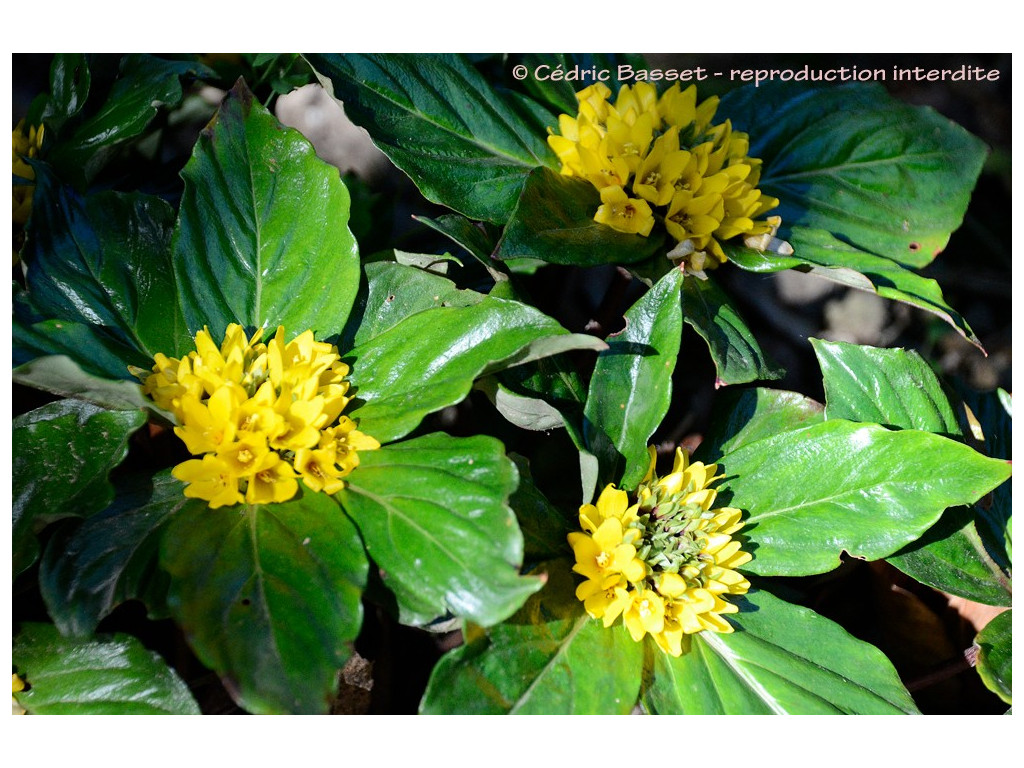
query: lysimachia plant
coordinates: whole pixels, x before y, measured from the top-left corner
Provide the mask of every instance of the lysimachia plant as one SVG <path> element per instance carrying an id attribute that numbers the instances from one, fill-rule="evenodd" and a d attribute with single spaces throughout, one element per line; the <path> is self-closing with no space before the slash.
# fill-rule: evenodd
<path id="1" fill-rule="evenodd" d="M 423 713 L 915 713 L 917 704 L 883 653 L 825 617 L 787 599 L 786 578 L 831 573 L 844 559 L 885 560 L 923 585 L 990 605 L 1010 606 L 1009 395 L 953 394 L 918 353 L 812 339 L 826 402 L 793 391 L 745 385 L 781 377 L 717 276 L 730 269 L 758 273 L 795 269 L 925 310 L 981 345 L 932 280 L 921 274 L 960 224 L 987 151 L 979 140 L 933 111 L 896 102 L 879 85 L 748 87 L 707 99 L 693 86 L 635 83 L 497 82 L 466 56 L 322 55 L 197 58 L 54 56 L 49 87 L 15 131 L 14 381 L 39 397 L 13 420 L 14 574 L 23 591 L 39 590 L 46 613 L 14 628 L 15 703 L 31 712 L 199 712 L 186 680 L 130 633 L 103 631 L 130 600 L 142 603 L 151 621 L 170 617 L 200 663 L 215 673 L 237 705 L 253 713 L 329 712 L 342 670 L 363 638 L 366 604 L 404 626 L 461 630 L 461 642 L 434 665 L 419 708 Z M 355 220 L 364 188 L 319 159 L 303 135 L 278 123 L 264 102 L 318 80 L 425 197 L 415 219 L 432 252 L 365 252 Z M 545 274 L 605 266 L 636 299 L 620 316 L 572 333 L 533 297 Z M 662 442 L 687 324 L 706 342 L 720 395 L 697 451 Z M 978 634 L 977 668 L 986 686 L 1011 703 L 1009 610 Z M 207 123 L 177 166 L 158 158 L 171 125 L 193 113 Z M 224 98 L 211 108 L 187 96 L 196 81 L 224 86 Z M 598 68 L 617 58 L 554 56 L 523 59 Z M 161 168 L 160 184 L 131 167 L 138 156 Z M 438 414 L 464 414 L 453 429 Z"/>

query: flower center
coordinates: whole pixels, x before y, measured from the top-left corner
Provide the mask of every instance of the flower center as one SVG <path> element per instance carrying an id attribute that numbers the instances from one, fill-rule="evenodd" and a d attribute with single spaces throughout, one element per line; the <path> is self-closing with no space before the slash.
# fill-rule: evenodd
<path id="1" fill-rule="evenodd" d="M 610 563 L 611 559 L 610 555 L 606 552 L 602 551 L 601 553 L 597 555 L 596 560 L 597 565 L 601 568 L 605 568 Z"/>

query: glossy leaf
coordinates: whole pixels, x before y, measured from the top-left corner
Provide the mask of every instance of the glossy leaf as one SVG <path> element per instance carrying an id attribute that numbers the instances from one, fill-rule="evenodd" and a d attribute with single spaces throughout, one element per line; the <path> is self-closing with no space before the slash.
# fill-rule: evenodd
<path id="1" fill-rule="evenodd" d="M 481 375 L 572 349 L 602 349 L 605 343 L 592 336 L 568 333 L 553 319 L 522 303 L 488 297 L 473 306 L 431 308 L 410 316 L 367 342 L 356 347 L 344 358 L 349 364 L 357 402 L 350 415 L 359 422 L 360 429 L 384 443 L 402 437 L 416 427 L 427 414 L 458 402 L 470 391 L 474 379 Z"/>
<path id="2" fill-rule="evenodd" d="M 40 568 L 40 588 L 50 616 L 63 635 L 85 636 L 94 632 L 98 623 L 120 604 L 131 599 L 145 599 L 151 591 L 166 590 L 166 577 L 156 569 L 160 536 L 169 518 L 186 506 L 198 509 L 205 507 L 205 502 L 183 496 L 183 484 L 164 470 L 144 484 L 119 495 L 108 508 L 88 518 L 78 527 L 67 533 L 61 532 L 49 541 Z"/>
<path id="3" fill-rule="evenodd" d="M 710 463 L 725 454 L 751 443 L 782 433 L 824 421 L 823 408 L 821 404 L 798 393 L 764 388 L 749 389 L 727 389 L 719 393 L 712 413 L 711 426 L 694 455 L 694 459 Z"/>
<path id="4" fill-rule="evenodd" d="M 215 120 L 203 131 L 182 174 L 185 184 L 174 242 L 175 267 L 185 319 L 192 334 L 207 325 L 215 338 L 221 338 L 228 324 L 236 321 L 249 329 L 285 327 L 289 335 L 312 329 L 321 340 L 340 333 L 359 288 L 358 244 L 347 227 L 350 197 L 335 168 L 318 159 L 310 143 L 295 130 L 283 128 L 241 83 L 227 95 Z"/>
<path id="5" fill-rule="evenodd" d="M 975 642 L 979 647 L 977 659 L 977 670 L 986 686 L 1008 704 L 1012 704 L 1012 613 L 1008 610 L 998 615 L 989 622 L 976 637 Z"/>
<path id="6" fill-rule="evenodd" d="M 719 385 L 746 383 L 757 380 L 780 378 L 785 372 L 770 361 L 761 349 L 754 336 L 724 291 L 710 277 L 706 280 L 688 279 L 683 282 L 684 319 L 706 341 L 716 366 Z"/>
<path id="7" fill-rule="evenodd" d="M 88 639 L 63 638 L 52 624 L 26 623 L 21 625 L 13 643 L 12 661 L 16 671 L 27 685 L 26 689 L 14 695 L 19 704 L 31 714 L 97 715 L 158 714 L 197 715 L 200 711 L 187 686 L 159 655 L 145 648 L 137 638 L 124 634 L 104 635 Z"/>
<path id="8" fill-rule="evenodd" d="M 433 219 L 421 216 L 414 216 L 415 220 L 444 235 L 464 249 L 486 267 L 490 268 L 494 265 L 490 255 L 495 251 L 498 237 L 497 228 L 473 221 L 456 214 L 446 214 Z"/>
<path id="9" fill-rule="evenodd" d="M 646 444 L 665 416 L 671 400 L 672 378 L 678 354 L 682 329 L 680 286 L 683 280 L 682 272 L 674 270 L 664 276 L 625 313 L 625 329 L 618 334 L 608 337 L 608 349 L 599 354 L 592 378 L 584 413 L 589 425 L 606 434 L 615 450 L 598 453 L 600 441 L 589 446 L 603 460 L 608 477 L 621 477 L 620 488 L 633 489 L 646 474 L 650 461 Z M 621 467 L 616 466 L 621 455 L 623 462 Z"/>
<path id="10" fill-rule="evenodd" d="M 532 597 L 513 617 L 479 636 L 471 636 L 467 644 L 448 653 L 435 667 L 419 710 L 425 714 L 629 714 L 637 699 L 643 670 L 643 645 L 633 641 L 622 625 L 606 629 L 600 621 L 589 618 L 574 593 L 575 585 L 568 560 L 554 560 L 544 565 L 549 579 L 544 589 Z"/>
<path id="11" fill-rule="evenodd" d="M 460 439 L 438 433 L 360 453 L 360 464 L 336 498 L 358 526 L 369 555 L 380 568 L 382 580 L 396 598 L 402 623 L 423 624 L 449 612 L 483 625 L 494 624 L 512 614 L 541 583 L 518 575 L 523 556 L 523 540 L 507 500 L 517 483 L 517 472 L 498 441 L 484 436 Z"/>
<path id="12" fill-rule="evenodd" d="M 662 714 L 917 714 L 917 708 L 888 660 L 878 649 L 851 636 L 842 627 L 806 608 L 792 605 L 764 591 L 756 590 L 737 600 L 741 613 L 728 615 L 737 631 L 727 634 L 704 632 L 692 636 L 690 651 L 675 659 L 657 650 L 654 654 L 653 682 L 642 701 L 651 712 Z"/>
<path id="13" fill-rule="evenodd" d="M 664 234 L 655 229 L 648 237 L 620 232 L 597 222 L 593 218 L 601 203 L 599 192 L 589 182 L 565 176 L 549 168 L 538 168 L 529 174 L 494 255 L 503 261 L 516 258 L 529 257 L 551 263 L 581 266 L 595 266 L 605 264 L 629 264 L 645 260 L 656 254 L 665 252 Z"/>
<path id="14" fill-rule="evenodd" d="M 40 168 L 37 172 L 37 188 L 25 258 L 28 268 L 26 278 L 33 307 L 44 317 L 103 327 L 135 352 L 133 359 L 124 361 L 145 365 L 157 351 L 175 355 L 189 339 L 175 297 L 175 282 L 168 253 L 174 211 L 160 198 L 134 193 L 101 192 L 84 197 L 58 183 L 54 177 Z M 89 349 L 79 351 L 75 357 L 89 355 Z"/>
<path id="15" fill-rule="evenodd" d="M 361 595 L 366 582 L 368 565 L 358 531 L 329 495 L 309 492 L 287 502 L 265 505 L 240 505 L 215 509 L 186 505 L 174 515 L 162 537 L 160 559 L 170 578 L 169 607 L 200 661 L 217 672 L 237 702 L 251 713 L 327 713 L 338 670 L 344 665 L 362 622 Z"/>
<path id="16" fill-rule="evenodd" d="M 838 566 L 841 551 L 870 560 L 886 557 L 917 538 L 936 521 L 946 507 L 972 503 L 1010 476 L 1009 463 L 988 458 L 962 444 L 930 433 L 911 430 L 891 431 L 877 425 L 832 420 L 745 444 L 718 459 L 725 477 L 718 488 L 729 491 L 722 502 L 746 511 L 742 535 L 750 539 L 754 560 L 743 569 L 762 575 L 804 575 L 827 572 Z"/>
<path id="17" fill-rule="evenodd" d="M 361 291 L 343 335 L 343 348 L 347 349 L 370 341 L 412 315 L 425 310 L 446 306 L 467 306 L 477 303 L 484 298 L 483 294 L 468 290 L 460 290 L 450 279 L 415 267 L 385 261 L 365 264 L 366 289 Z"/>
<path id="18" fill-rule="evenodd" d="M 462 56 L 443 54 L 399 54 L 353 55 L 315 54 L 306 57 L 328 89 L 343 102 L 347 117 L 367 129 L 377 146 L 414 181 L 426 198 L 478 220 L 505 223 L 529 172 L 535 167 L 556 162 L 540 131 L 504 98 Z"/>
<path id="19" fill-rule="evenodd" d="M 79 371 L 89 375 L 110 380 L 126 379 L 130 374 L 124 361 L 136 358 L 136 351 L 105 332 L 101 327 L 64 320 L 45 320 L 29 317 L 19 318 L 16 312 L 12 325 L 13 365 L 17 367 L 43 358 L 61 356 Z M 38 388 L 48 389 L 45 385 Z"/>
<path id="20" fill-rule="evenodd" d="M 89 94 L 91 83 L 91 76 L 87 56 L 80 53 L 55 54 L 50 66 L 50 92 L 39 121 L 45 123 L 48 130 L 60 132 L 66 121 L 81 111 Z"/>
<path id="21" fill-rule="evenodd" d="M 921 430 L 958 438 L 962 431 L 948 396 L 931 368 L 916 352 L 897 349 L 879 349 L 838 342 L 828 342 L 811 339 L 822 370 L 827 400 L 826 417 L 878 423 L 895 428 Z M 1009 604 L 1009 580 L 988 554 L 974 526 L 973 515 L 962 509 L 950 509 L 945 512 L 942 519 L 918 540 L 888 559 L 890 563 L 920 582 L 944 591 L 989 604 Z"/>
<path id="22" fill-rule="evenodd" d="M 130 435 L 146 422 L 146 417 L 142 411 L 110 411 L 79 400 L 59 400 L 14 418 L 11 444 L 13 499 L 13 563 L 15 575 L 29 567 L 39 554 L 36 533 L 49 523 L 66 517 L 86 516 L 104 508 L 113 497 L 114 491 L 106 477 L 126 457 Z"/>
<path id="23" fill-rule="evenodd" d="M 913 350 L 883 349 L 846 343 L 810 339 L 822 371 L 826 397 L 825 417 L 875 423 L 902 429 L 916 429 L 952 437 L 959 437 L 961 432 L 949 398 L 935 374 L 921 356 Z"/>

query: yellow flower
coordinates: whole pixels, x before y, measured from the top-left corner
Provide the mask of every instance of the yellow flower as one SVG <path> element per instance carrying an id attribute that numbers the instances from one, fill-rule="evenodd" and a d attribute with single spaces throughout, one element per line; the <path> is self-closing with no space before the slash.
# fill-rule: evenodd
<path id="1" fill-rule="evenodd" d="M 751 584 L 738 570 L 752 559 L 732 537 L 742 527 L 740 510 L 727 507 L 715 508 L 717 465 L 691 464 L 686 453 L 677 449 L 672 472 L 659 479 L 655 473 L 655 452 L 652 446 L 650 468 L 637 490 L 635 502 L 630 506 L 628 494 L 609 485 L 603 491 L 596 505 L 582 505 L 579 516 L 582 530 L 568 536 L 576 558 L 573 570 L 587 578 L 575 590 L 589 615 L 609 626 L 620 616 L 635 642 L 649 635 L 663 652 L 679 657 L 688 646 L 687 636 L 701 631 L 732 632 L 733 627 L 723 616 L 739 609 L 724 596 L 746 594 Z"/>
<path id="2" fill-rule="evenodd" d="M 12 673 L 12 694 L 17 693 L 25 689 L 25 682 L 16 674 Z M 26 714 L 26 711 L 12 695 L 12 715 L 19 715 Z"/>
<path id="3" fill-rule="evenodd" d="M 585 179 L 601 192 L 602 203 L 593 219 L 618 231 L 648 236 L 656 224 L 652 206 L 659 208 L 669 234 L 679 244 L 666 255 L 684 271 L 703 278 L 705 269 L 714 268 L 728 259 L 721 242 L 741 236 L 746 247 L 789 254 L 789 245 L 774 238 L 781 220 L 761 218 L 780 202 L 758 191 L 761 160 L 748 157 L 750 139 L 744 134 L 733 130 L 730 121 L 715 125 L 711 123 L 718 105 L 717 96 L 698 104 L 695 85 L 682 90 L 676 83 L 659 97 L 652 84 L 641 82 L 633 86 L 623 85 L 612 104 L 610 89 L 599 83 L 578 92 L 579 114 L 559 116 L 558 133 L 549 128 L 548 142 L 561 162 L 561 173 Z M 629 198 L 624 190 L 630 189 L 638 198 Z"/>
<path id="4" fill-rule="evenodd" d="M 195 335 L 195 350 L 179 360 L 157 353 L 153 370 L 144 380 L 143 391 L 160 406 L 174 415 L 178 423 L 174 431 L 192 454 L 201 458 L 188 460 L 173 468 L 172 475 L 186 483 L 185 496 L 206 500 L 212 509 L 239 503 L 262 504 L 286 501 L 298 492 L 300 478 L 308 490 L 332 494 L 344 487 L 344 479 L 359 463 L 357 452 L 381 447 L 377 440 L 357 430 L 355 422 L 342 413 L 351 399 L 347 378 L 349 371 L 334 346 L 316 340 L 308 330 L 286 343 L 283 326 L 265 343 L 260 342 L 262 331 L 248 337 L 240 325 L 230 324 L 220 345 L 215 344 L 206 328 Z"/>
<path id="5" fill-rule="evenodd" d="M 597 222 L 607 225 L 618 231 L 635 234 L 648 235 L 653 227 L 654 219 L 650 206 L 645 200 L 628 197 L 621 186 L 609 186 L 601 189 L 601 196 L 602 204 L 599 208 L 594 218 Z"/>

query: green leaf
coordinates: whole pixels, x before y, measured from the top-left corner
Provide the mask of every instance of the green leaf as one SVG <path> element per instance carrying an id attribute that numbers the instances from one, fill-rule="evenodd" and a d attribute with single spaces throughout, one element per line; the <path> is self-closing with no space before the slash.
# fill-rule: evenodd
<path id="1" fill-rule="evenodd" d="M 501 260 L 528 257 L 551 263 L 581 266 L 594 266 L 606 264 L 629 264 L 646 260 L 657 254 L 666 252 L 663 233 L 657 230 L 647 237 L 620 232 L 593 220 L 601 202 L 599 192 L 590 184 L 580 179 L 564 176 L 549 168 L 538 168 L 529 174 L 494 255 Z"/>
<path id="2" fill-rule="evenodd" d="M 35 561 L 39 550 L 35 535 L 47 524 L 66 517 L 86 516 L 105 507 L 113 497 L 114 491 L 107 479 L 108 475 L 127 455 L 129 436 L 147 421 L 143 411 L 109 411 L 79 400 L 59 400 L 15 418 L 12 425 L 13 555 L 14 576 L 21 573 Z"/>
<path id="3" fill-rule="evenodd" d="M 792 243 L 795 262 L 830 267 L 848 267 L 866 277 L 882 296 L 914 304 L 935 313 L 976 342 L 967 324 L 945 304 L 936 284 L 909 271 L 927 265 L 945 247 L 952 231 L 959 227 L 988 150 L 981 141 L 930 108 L 907 105 L 887 95 L 881 84 L 855 84 L 811 90 L 791 84 L 772 84 L 738 89 L 723 97 L 718 116 L 730 118 L 735 128 L 750 134 L 750 155 L 765 161 L 759 187 L 764 193 L 780 198 L 780 206 L 771 212 L 782 216 L 780 236 Z M 754 251 L 746 257 L 758 260 Z"/>
<path id="4" fill-rule="evenodd" d="M 392 262 L 373 262 L 365 265 L 367 283 L 365 291 L 361 291 L 342 337 L 344 350 L 370 341 L 412 315 L 430 309 L 446 306 L 467 306 L 478 303 L 485 295 L 469 290 L 461 290 L 449 279 L 422 269 Z"/>
<path id="5" fill-rule="evenodd" d="M 536 562 L 560 556 L 566 551 L 568 533 L 572 530 L 569 519 L 547 499 L 544 495 L 534 484 L 528 461 L 523 457 L 514 455 L 509 457 L 516 463 L 519 475 L 519 485 L 510 498 L 509 502 L 516 515 L 524 540 L 524 559 L 529 562 Z"/>
<path id="6" fill-rule="evenodd" d="M 931 108 L 908 105 L 890 96 L 880 84 L 852 84 L 816 89 L 771 84 L 757 88 L 741 88 L 723 97 L 718 116 L 731 118 L 735 128 L 750 134 L 750 155 L 765 161 L 759 188 L 781 200 L 777 212 L 787 224 L 825 230 L 862 250 L 911 267 L 925 266 L 946 246 L 951 232 L 959 227 L 988 150 L 982 141 Z"/>
<path id="7" fill-rule="evenodd" d="M 131 54 L 122 59 L 119 75 L 102 107 L 74 129 L 72 136 L 62 136 L 48 159 L 70 173 L 81 174 L 85 181 L 91 180 L 104 165 L 111 151 L 118 145 L 141 134 L 157 114 L 159 107 L 177 105 L 184 97 L 180 78 L 213 75 L 212 71 L 194 61 L 172 61 L 145 54 Z"/>
<path id="8" fill-rule="evenodd" d="M 917 429 L 956 438 L 962 434 L 948 396 L 930 366 L 913 350 L 883 349 L 846 343 L 810 339 L 822 371 L 826 397 L 826 418 L 876 423 L 899 429 Z"/>
<path id="9" fill-rule="evenodd" d="M 362 620 L 361 595 L 367 579 L 368 565 L 358 531 L 329 495 L 307 492 L 291 501 L 266 505 L 243 505 L 214 509 L 186 505 L 173 516 L 162 538 L 160 560 L 171 579 L 168 606 L 201 662 L 217 672 L 238 703 L 252 713 L 327 713 L 338 672 L 350 654 L 350 643 L 358 634 Z"/>
<path id="10" fill-rule="evenodd" d="M 59 133 L 67 120 L 81 111 L 89 93 L 91 84 L 91 75 L 86 54 L 55 54 L 50 66 L 50 92 L 38 121 L 46 124 L 46 130 Z"/>
<path id="11" fill-rule="evenodd" d="M 207 324 L 214 338 L 221 338 L 228 324 L 236 322 L 250 329 L 283 327 L 293 336 L 311 328 L 321 340 L 341 332 L 360 285 L 357 243 L 348 228 L 349 195 L 335 168 L 318 159 L 310 143 L 296 131 L 282 127 L 266 109 L 259 105 L 243 83 L 229 93 L 214 121 L 204 130 L 183 173 L 185 188 L 173 248 L 181 301 L 188 327 L 193 334 Z"/>
<path id="12" fill-rule="evenodd" d="M 435 667 L 419 710 L 424 714 L 629 714 L 637 699 L 643 670 L 643 644 L 634 642 L 623 625 L 605 629 L 601 622 L 590 618 L 574 594 L 574 580 L 569 562 L 563 559 L 544 564 L 549 582 L 511 618 L 445 655 Z"/>
<path id="13" fill-rule="evenodd" d="M 762 388 L 749 389 L 727 389 L 719 393 L 712 413 L 711 426 L 694 455 L 694 459 L 711 463 L 723 454 L 731 452 L 750 443 L 824 421 L 822 404 L 795 392 Z"/>
<path id="14" fill-rule="evenodd" d="M 751 541 L 743 547 L 755 556 L 744 570 L 763 575 L 806 575 L 826 572 L 838 566 L 843 549 L 855 557 L 874 559 L 886 557 L 917 538 L 950 506 L 971 503 L 1005 480 L 1011 472 L 1007 462 L 987 458 L 962 444 L 934 434 L 912 430 L 891 431 L 877 425 L 832 420 L 747 443 L 719 458 L 720 471 L 726 475 L 719 488 L 727 492 L 722 502 L 747 511 L 742 535 Z"/>
<path id="15" fill-rule="evenodd" d="M 979 647 L 977 659 L 977 670 L 986 686 L 1008 704 L 1012 704 L 1012 625 L 1011 610 L 998 615 L 989 622 L 975 638 L 975 642 Z"/>
<path id="16" fill-rule="evenodd" d="M 70 397 L 114 410 L 149 409 L 160 413 L 164 413 L 142 394 L 142 389 L 138 381 L 113 380 L 109 378 L 95 376 L 83 370 L 75 361 L 64 355 L 56 355 L 37 358 L 14 369 L 12 376 L 14 382 L 63 396 Z"/>
<path id="17" fill-rule="evenodd" d="M 650 711 L 661 714 L 918 714 L 917 708 L 887 658 L 875 647 L 854 638 L 838 625 L 806 608 L 792 605 L 764 591 L 755 590 L 737 600 L 741 613 L 729 615 L 737 630 L 729 635 L 706 631 L 692 636 L 690 651 L 675 659 L 656 650 L 652 685 L 644 694 L 643 702 Z"/>
<path id="18" fill-rule="evenodd" d="M 1012 400 L 1009 394 L 1002 389 L 981 393 L 961 388 L 960 394 L 981 429 L 984 440 L 979 449 L 990 457 L 1010 460 L 1012 456 Z M 1009 527 L 1012 514 L 1012 484 L 1008 482 L 996 488 L 991 496 L 980 501 L 975 507 L 978 530 L 993 557 L 1004 570 L 1008 570 L 1011 563 L 1009 548 Z"/>
<path id="19" fill-rule="evenodd" d="M 718 386 L 750 382 L 755 380 L 780 378 L 785 372 L 770 361 L 761 349 L 752 333 L 726 294 L 711 277 L 706 280 L 690 278 L 683 282 L 684 319 L 706 341 L 716 366 Z"/>
<path id="20" fill-rule="evenodd" d="M 607 338 L 608 349 L 599 354 L 590 385 L 585 411 L 588 426 L 601 430 L 610 440 L 615 451 L 600 451 L 602 441 L 593 442 L 592 433 L 587 432 L 590 448 L 601 458 L 608 477 L 621 477 L 620 488 L 633 489 L 646 474 L 650 462 L 646 443 L 661 422 L 670 405 L 672 386 L 671 380 L 678 354 L 682 329 L 680 291 L 683 275 L 677 270 L 672 270 L 661 279 L 625 313 L 626 324 L 623 331 Z M 624 459 L 624 467 L 615 466 L 620 456 Z"/>
<path id="21" fill-rule="evenodd" d="M 176 355 L 189 339 L 175 296 L 175 283 L 170 261 L 170 241 L 174 210 L 159 198 L 135 193 L 102 192 L 84 197 L 65 187 L 41 166 L 37 168 L 37 188 L 25 258 L 28 268 L 26 278 L 33 306 L 43 317 L 101 326 L 135 351 L 134 361 L 144 364 L 157 352 Z M 89 351 L 84 349 L 75 356 L 87 357 Z"/>
<path id="22" fill-rule="evenodd" d="M 956 438 L 961 437 L 961 429 L 948 396 L 928 364 L 915 352 L 896 349 L 883 349 L 810 339 L 822 369 L 827 400 L 826 417 L 877 423 L 896 428 L 921 430 Z M 920 582 L 944 591 L 989 604 L 1009 604 L 1009 578 L 992 562 L 974 526 L 973 514 L 963 509 L 951 509 L 921 538 L 888 559 L 890 563 Z"/>
<path id="23" fill-rule="evenodd" d="M 917 540 L 885 559 L 891 564 L 917 581 L 939 590 L 989 605 L 1011 605 L 1011 578 L 992 560 L 975 526 L 975 514 L 971 508 L 958 507 L 946 510 L 938 522 Z"/>
<path id="24" fill-rule="evenodd" d="M 360 465 L 349 477 L 347 487 L 334 496 L 358 525 L 369 554 L 381 569 L 383 582 L 396 596 L 402 623 L 424 624 L 448 612 L 483 625 L 495 624 L 514 612 L 541 583 L 518 575 L 523 556 L 523 539 L 507 501 L 518 480 L 514 465 L 506 458 L 501 443 L 486 436 L 459 439 L 438 433 L 360 453 Z"/>
<path id="25" fill-rule="evenodd" d="M 138 639 L 124 634 L 104 635 L 86 640 L 63 638 L 51 624 L 24 623 L 15 637 L 12 652 L 13 666 L 28 687 L 14 696 L 30 714 L 108 715 L 153 714 L 199 715 L 200 711 L 187 686 L 157 653 L 147 650 Z"/>
<path id="26" fill-rule="evenodd" d="M 490 256 L 496 249 L 498 235 L 494 228 L 481 223 L 474 222 L 462 216 L 455 214 L 446 214 L 433 219 L 422 216 L 414 216 L 415 220 L 444 235 L 464 249 L 488 269 L 492 268 L 494 263 Z"/>
<path id="27" fill-rule="evenodd" d="M 408 434 L 428 414 L 458 402 L 470 391 L 474 379 L 481 375 L 572 349 L 603 349 L 604 343 L 592 336 L 568 333 L 553 319 L 520 302 L 487 297 L 473 306 L 430 308 L 412 315 L 353 350 L 343 358 L 351 367 L 350 380 L 355 388 L 356 403 L 350 415 L 359 421 L 359 428 L 382 442 L 388 442 Z"/>
<path id="28" fill-rule="evenodd" d="M 59 533 L 49 541 L 40 566 L 40 588 L 49 614 L 63 635 L 85 636 L 94 632 L 98 623 L 120 604 L 131 599 L 145 599 L 148 594 L 166 589 L 166 577 L 155 569 L 160 537 L 170 517 L 186 506 L 198 509 L 206 507 L 202 501 L 184 497 L 182 483 L 171 476 L 169 470 L 157 474 L 151 481 L 119 495 L 108 508 L 88 518 L 72 531 Z"/>
<path id="29" fill-rule="evenodd" d="M 350 55 L 315 54 L 306 56 L 327 89 L 344 102 L 345 114 L 368 131 L 378 147 L 415 182 L 425 197 L 475 219 L 503 224 L 508 218 L 528 173 L 535 167 L 556 164 L 542 134 L 462 56 L 443 54 L 396 54 Z"/>

